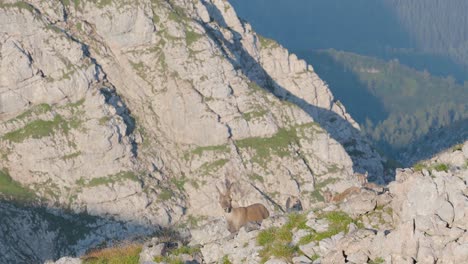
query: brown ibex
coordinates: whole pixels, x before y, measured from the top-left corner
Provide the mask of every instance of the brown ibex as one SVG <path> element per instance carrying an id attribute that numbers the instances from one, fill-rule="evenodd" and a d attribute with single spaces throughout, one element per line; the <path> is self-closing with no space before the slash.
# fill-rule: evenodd
<path id="1" fill-rule="evenodd" d="M 324 191 L 323 195 L 324 199 L 326 202 L 337 203 L 341 202 L 353 195 L 355 194 L 359 194 L 361 192 L 361 188 L 353 186 L 347 189 L 342 192 L 335 195 L 333 195 L 331 191 L 328 190 Z"/>
<path id="2" fill-rule="evenodd" d="M 224 194 L 216 187 L 218 191 L 219 195 L 219 202 L 223 210 L 224 210 L 229 232 L 233 233 L 237 233 L 241 227 L 245 225 L 250 222 L 256 222 L 261 223 L 262 220 L 269 217 L 269 212 L 265 206 L 259 203 L 253 204 L 246 207 L 232 207 L 231 189 L 232 185 L 227 179 L 225 182 L 226 191 Z"/>
<path id="3" fill-rule="evenodd" d="M 363 186 L 368 183 L 368 173 L 367 170 L 365 174 L 357 173 L 355 173 L 357 179 L 360 185 Z"/>

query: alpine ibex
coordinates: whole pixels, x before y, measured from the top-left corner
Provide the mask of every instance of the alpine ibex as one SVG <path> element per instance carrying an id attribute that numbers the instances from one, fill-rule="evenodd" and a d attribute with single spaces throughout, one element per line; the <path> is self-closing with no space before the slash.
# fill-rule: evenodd
<path id="1" fill-rule="evenodd" d="M 358 181 L 361 186 L 363 186 L 368 183 L 368 173 L 367 170 L 365 174 L 357 173 L 355 174 Z"/>
<path id="2" fill-rule="evenodd" d="M 343 201 L 351 196 L 355 194 L 359 194 L 361 192 L 361 188 L 353 186 L 347 189 L 342 192 L 335 195 L 334 195 L 328 190 L 326 190 L 323 194 L 324 200 L 327 202 L 338 203 Z"/>
<path id="3" fill-rule="evenodd" d="M 219 194 L 219 202 L 223 210 L 224 210 L 229 232 L 233 233 L 237 233 L 241 227 L 245 225 L 250 222 L 260 222 L 264 219 L 269 218 L 269 212 L 264 205 L 258 203 L 250 205 L 246 207 L 232 207 L 231 189 L 232 185 L 228 180 L 225 181 L 226 193 L 223 194 L 216 186 Z"/>

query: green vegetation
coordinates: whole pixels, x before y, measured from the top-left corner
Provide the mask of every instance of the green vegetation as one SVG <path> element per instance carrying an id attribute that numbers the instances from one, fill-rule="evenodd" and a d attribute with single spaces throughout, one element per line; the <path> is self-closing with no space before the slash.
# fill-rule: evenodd
<path id="1" fill-rule="evenodd" d="M 251 181 L 257 181 L 262 183 L 264 182 L 264 178 L 260 175 L 253 173 L 251 174 L 249 174 L 248 177 Z"/>
<path id="2" fill-rule="evenodd" d="M 289 145 L 297 140 L 296 135 L 294 130 L 288 129 L 280 128 L 276 134 L 269 138 L 257 137 L 242 139 L 236 142 L 238 147 L 242 149 L 251 149 L 255 151 L 252 161 L 257 163 L 262 166 L 266 166 L 268 161 L 271 160 L 272 155 L 276 155 L 280 157 L 284 157 L 290 155 L 289 149 Z"/>
<path id="3" fill-rule="evenodd" d="M 160 193 L 158 195 L 158 199 L 162 201 L 167 201 L 171 199 L 174 195 L 173 191 L 170 189 L 163 187 L 165 188 L 162 188 Z"/>
<path id="4" fill-rule="evenodd" d="M 437 163 L 430 166 L 429 166 L 424 163 L 421 162 L 416 164 L 413 167 L 414 170 L 420 172 L 424 169 L 429 170 L 427 171 L 435 170 L 440 172 L 443 171 L 449 171 L 449 165 L 444 163 Z"/>
<path id="5" fill-rule="evenodd" d="M 75 152 L 64 156 L 61 158 L 66 161 L 66 160 L 70 160 L 75 158 L 81 155 L 82 154 L 81 151 L 77 151 L 79 152 Z"/>
<path id="6" fill-rule="evenodd" d="M 174 184 L 177 189 L 181 191 L 185 191 L 184 184 L 188 181 L 186 177 L 182 177 L 178 178 L 174 177 L 170 179 L 171 183 Z"/>
<path id="7" fill-rule="evenodd" d="M 305 224 L 307 220 L 305 215 L 299 214 L 290 214 L 288 221 L 286 224 L 279 228 L 272 227 L 267 229 L 260 232 L 257 238 L 257 244 L 264 248 L 260 251 L 260 255 L 262 259 L 262 263 L 266 262 L 272 256 L 283 259 L 287 261 L 291 262 L 293 257 L 294 257 L 295 253 L 299 251 L 298 247 L 291 244 L 294 229 L 304 229 L 308 227 Z"/>
<path id="8" fill-rule="evenodd" d="M 199 169 L 203 174 L 203 175 L 207 175 L 213 172 L 215 172 L 217 171 L 225 165 L 229 160 L 225 159 L 221 159 L 213 162 L 207 162 L 202 165 Z"/>
<path id="9" fill-rule="evenodd" d="M 94 178 L 89 181 L 87 181 L 82 178 L 76 181 L 76 184 L 80 186 L 87 187 L 93 187 L 103 185 L 109 185 L 126 180 L 137 181 L 138 181 L 138 177 L 134 172 L 128 171 L 124 171 L 116 174 L 110 175 L 104 177 Z"/>
<path id="10" fill-rule="evenodd" d="M 165 256 L 159 256 L 155 257 L 154 261 L 158 263 L 162 262 L 170 264 L 185 264 L 179 256 L 183 254 L 192 255 L 193 255 L 200 252 L 200 247 L 195 246 L 195 247 L 182 246 L 182 247 L 175 249 L 171 251 Z"/>
<path id="11" fill-rule="evenodd" d="M 145 71 L 145 65 L 141 61 L 137 63 L 131 62 L 130 60 L 130 63 L 132 67 L 136 72 L 143 80 L 147 80 L 147 75 Z"/>
<path id="12" fill-rule="evenodd" d="M 30 109 L 17 116 L 17 117 L 11 120 L 9 120 L 9 122 L 18 121 L 20 121 L 30 117 L 34 115 L 38 115 L 46 113 L 51 111 L 52 109 L 50 105 L 48 104 L 41 104 L 34 106 Z"/>
<path id="13" fill-rule="evenodd" d="M 260 110 L 258 111 L 254 111 L 246 113 L 243 113 L 242 116 L 246 121 L 249 121 L 260 118 L 264 116 L 269 112 L 265 110 Z"/>
<path id="14" fill-rule="evenodd" d="M 98 120 L 99 125 L 104 126 L 111 120 L 111 117 L 107 116 L 103 117 Z"/>
<path id="15" fill-rule="evenodd" d="M 232 262 L 230 261 L 228 256 L 226 254 L 221 260 L 221 264 L 232 264 Z"/>
<path id="16" fill-rule="evenodd" d="M 57 129 L 61 129 L 68 130 L 68 125 L 64 119 L 60 115 L 56 115 L 54 119 L 50 121 L 42 120 L 36 120 L 28 124 L 24 127 L 15 131 L 10 132 L 4 135 L 3 139 L 17 143 L 21 142 L 28 138 L 40 139 L 41 138 L 50 136 L 54 134 Z"/>
<path id="17" fill-rule="evenodd" d="M 371 260 L 367 263 L 372 264 L 381 264 L 385 263 L 385 260 L 383 258 L 379 257 L 373 260 Z"/>
<path id="18" fill-rule="evenodd" d="M 191 150 L 191 154 L 201 156 L 203 153 L 208 151 L 225 153 L 229 151 L 229 149 L 228 145 L 219 145 L 215 146 L 210 146 L 202 147 L 198 147 L 192 151 Z"/>
<path id="19" fill-rule="evenodd" d="M 74 116 L 68 120 L 64 119 L 61 115 L 57 114 L 55 115 L 53 120 L 44 120 L 40 119 L 34 120 L 27 124 L 22 128 L 10 132 L 3 135 L 2 139 L 17 143 L 23 142 L 27 138 L 39 139 L 51 136 L 60 131 L 68 135 L 71 129 L 79 129 L 82 123 L 81 116 L 81 112 L 76 109 L 83 104 L 84 100 L 83 98 L 75 103 L 71 103 L 64 106 L 61 108 L 66 108 L 70 110 Z M 52 108 L 49 104 L 41 104 L 31 108 L 8 122 L 22 121 L 33 116 L 51 112 Z"/>
<path id="20" fill-rule="evenodd" d="M 202 38 L 202 35 L 193 31 L 188 30 L 185 34 L 185 38 L 187 46 L 189 46 L 197 41 L 201 38 Z"/>
<path id="21" fill-rule="evenodd" d="M 259 41 L 262 48 L 274 48 L 279 46 L 279 45 L 275 40 L 267 38 L 257 34 L 258 38 Z"/>
<path id="22" fill-rule="evenodd" d="M 414 165 L 413 168 L 414 170 L 420 172 L 424 169 L 427 169 L 427 166 L 425 164 L 421 163 L 418 163 Z"/>
<path id="23" fill-rule="evenodd" d="M 198 216 L 188 215 L 187 219 L 187 223 L 189 227 L 194 228 L 198 228 L 200 226 L 200 222 L 207 218 L 204 216 Z"/>
<path id="24" fill-rule="evenodd" d="M 327 212 L 319 215 L 318 219 L 325 219 L 329 222 L 329 227 L 327 231 L 321 232 L 315 232 L 313 229 L 311 233 L 300 240 L 299 244 L 307 244 L 313 241 L 320 241 L 324 239 L 329 238 L 341 232 L 348 233 L 349 224 L 354 223 L 359 227 L 363 227 L 362 223 L 358 221 L 353 219 L 344 212 L 334 211 L 336 212 Z"/>
<path id="25" fill-rule="evenodd" d="M 324 198 L 321 193 L 321 190 L 328 185 L 333 183 L 338 179 L 334 178 L 329 178 L 321 182 L 315 184 L 315 188 L 313 192 L 310 192 L 310 194 L 311 198 L 315 200 L 317 202 L 323 202 L 324 200 Z"/>
<path id="26" fill-rule="evenodd" d="M 101 250 L 94 251 L 88 254 L 82 258 L 84 264 L 139 264 L 139 255 L 142 249 L 142 245 L 136 244 L 127 245 L 118 247 L 108 248 Z"/>
<path id="27" fill-rule="evenodd" d="M 34 8 L 26 2 L 24 1 L 18 1 L 14 3 L 0 3 L 0 8 L 16 8 L 26 10 L 32 12 L 34 11 Z"/>
<path id="28" fill-rule="evenodd" d="M 280 157 L 290 156 L 290 151 L 289 147 L 293 144 L 299 144 L 299 136 L 297 135 L 303 134 L 304 129 L 316 126 L 316 123 L 309 123 L 288 128 L 280 128 L 277 133 L 272 136 L 268 138 L 260 137 L 256 137 L 241 139 L 236 142 L 237 146 L 241 149 L 250 149 L 255 151 L 255 155 L 252 157 L 252 161 L 258 164 L 263 167 L 266 167 L 268 163 L 271 159 L 273 155 Z"/>
<path id="29" fill-rule="evenodd" d="M 442 164 L 437 164 L 433 165 L 433 167 L 435 170 L 440 172 L 441 171 L 446 171 L 446 173 L 449 169 L 449 166 L 447 164 L 441 163 Z"/>
<path id="30" fill-rule="evenodd" d="M 24 187 L 19 183 L 13 180 L 7 171 L 3 169 L 4 170 L 0 170 L 0 197 L 2 196 L 16 200 L 24 201 L 25 200 L 30 200 L 35 198 L 35 194 L 30 190 L 28 188 Z"/>
<path id="31" fill-rule="evenodd" d="M 91 2 L 95 3 L 98 8 L 100 8 L 100 9 L 112 4 L 113 1 L 111 0 L 91 0 Z"/>

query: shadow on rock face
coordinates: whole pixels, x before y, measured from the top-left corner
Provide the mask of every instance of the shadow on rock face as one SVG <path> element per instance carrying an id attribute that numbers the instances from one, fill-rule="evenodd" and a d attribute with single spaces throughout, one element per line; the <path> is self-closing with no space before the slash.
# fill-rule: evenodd
<path id="1" fill-rule="evenodd" d="M 258 61 L 250 55 L 241 42 L 242 37 L 240 33 L 228 27 L 227 28 L 233 36 L 233 42 L 229 41 L 220 33 L 208 23 L 197 21 L 205 30 L 210 38 L 218 45 L 228 61 L 232 64 L 234 68 L 239 70 L 253 82 L 257 83 L 261 88 L 275 95 L 278 99 L 292 103 L 300 108 L 312 117 L 314 121 L 327 131 L 329 135 L 343 146 L 353 161 L 353 171 L 361 173 L 369 172 L 369 180 L 380 183 L 387 182 L 394 180 L 394 171 L 385 172 L 378 153 L 370 147 L 370 143 L 362 137 L 357 129 L 352 126 L 350 122 L 331 110 L 319 107 L 312 104 L 292 93 L 280 85 L 272 78 Z M 208 2 L 203 1 L 212 18 L 217 21 L 220 26 L 226 25 L 221 12 L 216 6 Z M 369 150 L 366 152 L 362 151 L 358 145 L 365 146 Z"/>
<path id="2" fill-rule="evenodd" d="M 117 221 L 108 217 L 93 216 L 63 211 L 42 206 L 23 205 L 13 202 L 0 200 L 0 263 L 43 263 L 47 260 L 56 260 L 63 256 L 79 256 L 83 254 L 89 249 L 102 245 L 111 245 L 114 241 L 125 240 L 136 240 L 141 237 L 156 233 L 162 229 L 157 226 L 150 226 L 143 224 Z"/>

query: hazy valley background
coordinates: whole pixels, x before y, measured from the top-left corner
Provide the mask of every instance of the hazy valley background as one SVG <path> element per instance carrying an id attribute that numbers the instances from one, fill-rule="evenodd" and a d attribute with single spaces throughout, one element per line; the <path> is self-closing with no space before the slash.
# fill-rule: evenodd
<path id="1" fill-rule="evenodd" d="M 468 2 L 462 0 L 436 1 L 359 0 L 350 2 L 334 0 L 309 1 L 305 0 L 290 1 L 278 0 L 231 0 L 239 15 L 250 22 L 260 34 L 276 40 L 290 50 L 314 66 L 319 76 L 328 83 L 336 98 L 341 101 L 361 126 L 362 131 L 373 140 L 381 151 L 405 165 L 409 165 L 450 146 L 465 141 L 468 136 L 468 38 L 468 20 L 466 13 Z"/>

